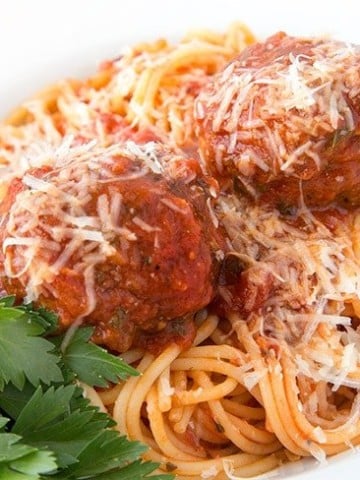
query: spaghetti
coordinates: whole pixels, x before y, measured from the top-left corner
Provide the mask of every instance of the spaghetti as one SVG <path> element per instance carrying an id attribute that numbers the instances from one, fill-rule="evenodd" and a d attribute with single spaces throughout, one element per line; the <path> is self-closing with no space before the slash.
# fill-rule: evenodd
<path id="1" fill-rule="evenodd" d="M 35 287 L 25 286 L 33 301 L 38 298 L 49 257 L 39 271 L 35 249 L 28 232 L 38 227 L 23 199 L 34 196 L 32 189 L 19 194 L 13 206 L 6 204 L 7 185 L 15 176 L 23 177 L 27 186 L 43 193 L 56 188 L 59 198 L 57 218 L 67 209 L 66 231 L 60 239 L 63 243 L 79 215 L 87 231 L 72 237 L 62 263 L 83 248 L 72 268 L 83 275 L 89 273 L 84 295 L 92 295 L 81 317 L 92 314 L 95 308 L 95 270 L 98 263 L 103 263 L 114 253 L 112 244 L 123 199 L 112 183 L 119 165 L 110 163 L 111 155 L 122 155 L 121 174 L 129 184 L 136 178 L 170 178 L 169 196 L 160 200 L 168 216 L 199 215 L 192 196 L 173 196 L 174 182 L 179 180 L 204 200 L 207 225 L 218 232 L 220 226 L 226 233 L 225 246 L 214 253 L 221 265 L 215 301 L 199 310 L 194 317 L 195 335 L 182 345 L 171 337 L 156 351 L 139 342 L 131 347 L 128 341 L 121 356 L 142 374 L 104 390 L 84 389 L 92 402 L 112 415 L 120 432 L 149 446 L 144 458 L 158 462 L 161 470 L 174 473 L 180 479 L 232 479 L 255 476 L 301 458 L 314 456 L 319 462 L 360 442 L 360 375 L 359 288 L 360 284 L 359 209 L 309 210 L 300 190 L 300 203 L 295 215 L 274 207 L 271 202 L 256 202 L 258 193 L 247 176 L 251 163 L 241 164 L 241 174 L 234 182 L 219 174 L 216 182 L 206 184 L 202 174 L 183 159 L 184 152 L 196 157 L 199 140 L 199 125 L 206 114 L 198 98 L 204 100 L 208 83 L 219 71 L 225 84 L 232 73 L 226 65 L 255 40 L 248 28 L 236 23 L 223 35 L 204 30 L 190 33 L 176 46 L 162 40 L 129 48 L 119 58 L 103 63 L 96 74 L 86 81 L 69 80 L 60 83 L 20 106 L 0 127 L 0 158 L 2 166 L 2 216 L 10 218 L 2 244 L 6 272 L 19 279 L 29 264 L 34 269 Z M 147 234 L 156 248 L 158 226 L 136 215 L 132 220 L 133 231 L 122 229 L 129 237 L 121 240 L 124 256 L 132 242 Z M 100 182 L 109 182 L 113 201 L 109 203 L 103 193 L 91 219 L 86 208 L 89 194 Z M 16 217 L 27 208 L 27 226 L 20 227 L 27 240 L 21 245 Z M 54 169 L 42 179 L 28 174 L 38 168 Z M 49 208 L 48 200 L 40 195 L 43 209 L 38 216 L 45 219 Z M 208 153 L 203 143 L 198 163 L 204 169 Z M 169 150 L 159 153 L 149 141 L 166 144 Z M 224 133 L 220 124 L 229 120 L 224 110 L 215 132 Z M 59 271 L 52 269 L 48 296 Z M 126 171 L 134 157 L 144 163 Z M 253 155 L 257 166 L 268 172 L 268 166 Z M 109 230 L 93 231 L 111 220 Z M 220 105 L 231 104 L 231 98 L 221 98 Z M 58 248 L 52 231 L 51 244 L 54 251 Z M 85 262 L 83 254 L 91 258 L 91 270 Z M 49 177 L 61 173 L 49 187 Z M 86 191 L 82 179 L 85 175 L 88 183 Z M 80 165 L 76 178 L 70 175 Z M 237 130 L 233 125 L 226 138 Z M 68 181 L 73 195 L 69 201 Z M 213 154 L 214 163 L 223 161 Z M 168 160 L 170 150 L 176 159 Z M 43 230 L 37 239 L 41 243 Z"/>

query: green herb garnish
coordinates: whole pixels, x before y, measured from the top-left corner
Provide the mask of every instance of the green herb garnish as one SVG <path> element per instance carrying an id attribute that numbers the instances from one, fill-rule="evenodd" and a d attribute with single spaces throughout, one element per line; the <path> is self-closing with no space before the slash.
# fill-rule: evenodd
<path id="1" fill-rule="evenodd" d="M 33 480 L 50 478 L 65 480 L 95 479 L 100 480 L 170 480 L 172 475 L 151 475 L 159 465 L 152 462 L 144 462 L 138 458 L 147 448 L 138 442 L 131 442 L 114 430 L 114 421 L 89 403 L 84 397 L 82 388 L 78 386 L 77 379 L 91 386 L 104 387 L 113 382 L 138 374 L 136 370 L 98 346 L 89 342 L 92 332 L 90 327 L 78 328 L 62 352 L 61 346 L 62 336 L 47 337 L 48 333 L 56 331 L 57 319 L 54 314 L 44 309 L 35 309 L 30 305 L 14 306 L 14 297 L 5 297 L 0 300 L 0 480 Z"/>

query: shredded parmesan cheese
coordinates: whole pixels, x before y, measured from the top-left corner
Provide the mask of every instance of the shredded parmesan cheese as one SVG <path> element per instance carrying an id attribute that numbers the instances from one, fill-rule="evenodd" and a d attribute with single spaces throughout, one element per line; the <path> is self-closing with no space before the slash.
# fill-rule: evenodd
<path id="1" fill-rule="evenodd" d="M 103 194 L 98 196 L 96 206 L 96 215 L 87 215 L 87 206 L 91 199 L 91 191 L 99 184 L 114 181 L 119 181 L 119 177 L 113 174 L 111 169 L 115 157 L 120 155 L 136 161 L 133 165 L 134 174 L 160 171 L 159 165 L 154 144 L 146 144 L 142 147 L 136 146 L 131 142 L 121 145 L 115 144 L 107 148 L 98 147 L 94 142 L 77 146 L 73 144 L 73 139 L 65 138 L 63 143 L 52 151 L 47 148 L 47 165 L 51 168 L 39 178 L 28 173 L 23 176 L 22 182 L 24 189 L 18 193 L 8 213 L 2 246 L 4 258 L 4 269 L 6 277 L 19 279 L 26 290 L 25 301 L 29 302 L 37 299 L 43 293 L 65 266 L 72 265 L 73 270 L 83 275 L 87 301 L 87 306 L 84 315 L 88 315 L 95 309 L 96 303 L 94 276 L 95 267 L 117 252 L 111 244 L 116 235 L 127 241 L 137 240 L 136 234 L 121 225 L 122 197 L 117 191 L 110 196 Z M 159 232 L 160 228 L 149 225 L 136 215 L 133 219 L 133 224 L 146 232 Z"/>
<path id="2" fill-rule="evenodd" d="M 212 465 L 211 467 L 201 472 L 201 478 L 204 479 L 210 479 L 214 477 L 218 474 L 218 470 L 215 465 Z"/>
<path id="3" fill-rule="evenodd" d="M 270 61 L 262 63 L 255 54 L 236 59 L 224 70 L 218 74 L 200 93 L 195 111 L 198 120 L 215 135 L 220 134 L 214 145 L 215 162 L 218 172 L 222 173 L 229 159 L 235 163 L 240 175 L 252 176 L 255 167 L 261 171 L 276 175 L 280 172 L 290 175 L 297 175 L 301 169 L 305 159 L 312 162 L 318 170 L 322 167 L 319 151 L 328 135 L 341 129 L 351 133 L 355 127 L 354 115 L 349 104 L 358 94 L 357 90 L 360 80 L 359 64 L 360 60 L 360 49 L 356 46 L 349 47 L 344 43 L 330 39 L 314 38 L 294 40 L 293 47 L 296 51 L 302 46 L 307 55 L 300 53 L 296 55 L 291 51 L 291 37 L 286 37 L 283 45 L 290 38 L 290 51 L 282 54 Z M 270 153 L 260 156 L 254 147 L 248 153 L 247 145 L 261 145 L 259 152 L 265 149 Z M 269 38 L 267 45 L 273 40 Z"/>

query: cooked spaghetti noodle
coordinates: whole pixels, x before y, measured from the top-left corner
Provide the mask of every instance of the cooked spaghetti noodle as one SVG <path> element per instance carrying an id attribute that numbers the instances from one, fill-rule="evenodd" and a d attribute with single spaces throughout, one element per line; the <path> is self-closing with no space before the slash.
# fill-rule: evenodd
<path id="1" fill-rule="evenodd" d="M 161 470 L 174 473 L 180 479 L 209 478 L 220 479 L 256 476 L 303 457 L 314 456 L 319 462 L 360 442 L 360 333 L 358 328 L 360 311 L 360 260 L 358 208 L 333 210 L 325 218 L 322 211 L 310 211 L 302 197 L 295 217 L 270 204 L 254 202 L 257 193 L 244 175 L 233 192 L 230 182 L 220 176 L 220 190 L 209 186 L 208 217 L 216 229 L 220 223 L 227 236 L 226 251 L 216 251 L 225 268 L 246 276 L 247 283 L 240 286 L 219 282 L 216 302 L 195 314 L 196 336 L 186 348 L 171 340 L 159 352 L 147 351 L 141 343 L 125 351 L 121 356 L 142 373 L 107 390 L 84 389 L 92 402 L 112 414 L 120 432 L 150 446 L 144 457 L 159 462 Z M 162 40 L 129 48 L 117 59 L 103 63 L 95 75 L 84 81 L 70 80 L 62 82 L 24 103 L 0 125 L 0 158 L 2 165 L 2 195 L 5 199 L 9 180 L 34 168 L 55 166 L 71 178 L 72 163 L 64 167 L 60 160 L 71 152 L 74 166 L 90 157 L 99 158 L 102 169 L 117 145 L 130 139 L 142 144 L 150 140 L 164 143 L 175 152 L 196 152 L 199 141 L 195 123 L 203 118 L 202 103 L 195 101 L 211 79 L 256 39 L 245 26 L 236 23 L 223 35 L 204 30 L 191 33 L 175 46 Z M 3 242 L 4 262 L 12 263 L 15 249 L 31 244 L 29 240 L 22 244 L 7 226 L 8 237 Z M 93 257 L 101 250 L 100 263 L 107 258 L 94 232 L 88 238 L 86 253 Z M 162 202 L 176 214 L 183 215 L 187 205 L 169 197 Z M 152 158 L 151 174 L 159 174 L 156 153 L 139 149 L 135 154 Z M 137 217 L 135 223 L 140 230 L 153 234 L 158 228 Z M 241 308 L 228 308 L 239 287 L 243 295 Z M 232 101 L 224 89 L 222 120 L 227 121 L 225 106 Z M 104 200 L 98 217 L 108 208 L 110 219 L 116 203 L 107 204 Z M 111 182 L 114 178 L 98 175 L 93 182 Z M 140 177 L 149 173 L 141 168 L 129 174 Z M 37 271 L 36 287 L 41 286 L 43 272 Z M 24 272 L 33 259 L 24 254 Z M 65 195 L 61 182 L 51 185 Z M 133 147 L 121 154 L 129 157 L 135 153 Z M 258 164 L 266 173 L 269 168 L 258 160 Z M 82 209 L 82 221 L 91 221 Z M 89 277 L 89 284 L 94 291 L 94 277 Z M 204 152 L 198 161 L 204 169 Z M 83 261 L 77 269 L 89 270 Z M 88 175 L 87 167 L 80 175 Z M 28 230 L 37 225 L 29 223 Z M 27 178 L 35 186 L 36 180 Z"/>

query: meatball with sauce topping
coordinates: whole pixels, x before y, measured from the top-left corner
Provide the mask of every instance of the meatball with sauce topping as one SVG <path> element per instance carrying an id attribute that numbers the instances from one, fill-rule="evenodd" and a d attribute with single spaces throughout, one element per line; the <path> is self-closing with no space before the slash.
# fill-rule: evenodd
<path id="1" fill-rule="evenodd" d="M 307 38 L 295 38 L 279 32 L 264 42 L 249 47 L 209 82 L 199 95 L 195 106 L 201 152 L 211 172 L 225 178 L 230 175 L 236 177 L 242 189 L 262 202 L 281 208 L 295 207 L 300 205 L 302 196 L 306 205 L 311 207 L 328 205 L 332 202 L 351 207 L 360 204 L 360 145 L 359 124 L 360 102 L 360 48 L 331 39 Z"/>
<path id="2" fill-rule="evenodd" d="M 148 143 L 141 146 L 128 142 L 106 148 L 95 147 L 90 144 L 71 146 L 67 152 L 63 145 L 56 151 L 49 165 L 28 171 L 21 177 L 13 180 L 1 205 L 2 221 L 0 231 L 3 269 L 2 281 L 7 292 L 54 310 L 59 314 L 62 328 L 66 328 L 77 319 L 95 325 L 93 340 L 115 351 L 125 351 L 136 341 L 154 351 L 159 343 L 153 339 L 153 334 L 163 332 L 162 344 L 172 341 L 189 344 L 195 332 L 191 322 L 191 315 L 208 304 L 213 297 L 217 268 L 216 252 L 222 247 L 222 236 L 211 220 L 207 190 L 216 188 L 216 183 L 201 177 L 197 162 L 171 153 L 159 144 Z"/>

